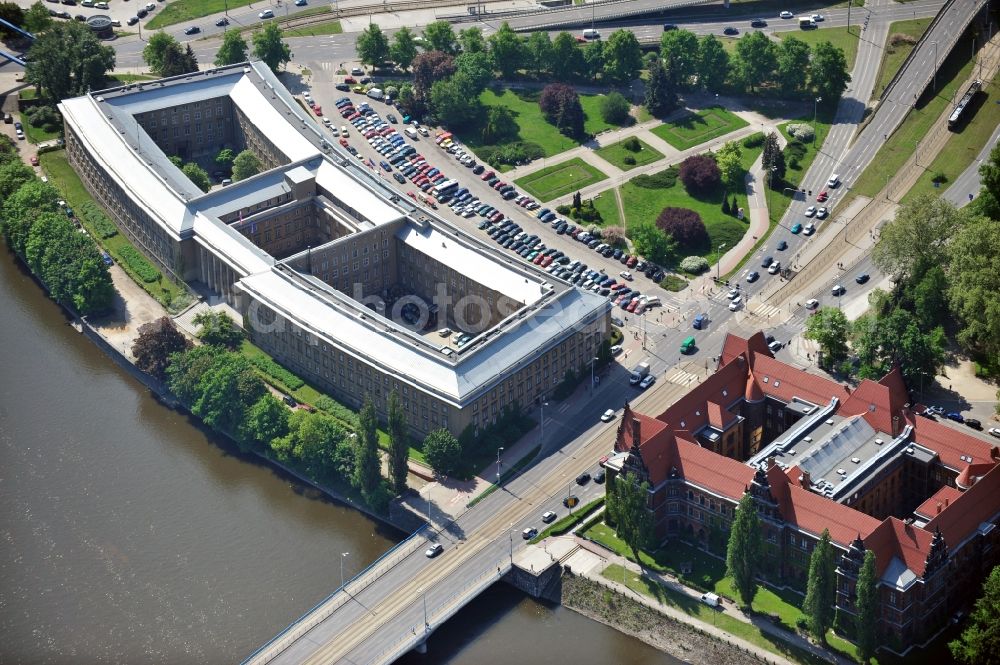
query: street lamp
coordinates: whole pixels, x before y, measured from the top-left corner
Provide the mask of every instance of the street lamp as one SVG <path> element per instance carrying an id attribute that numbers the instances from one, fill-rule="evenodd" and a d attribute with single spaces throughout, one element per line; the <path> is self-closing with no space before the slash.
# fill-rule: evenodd
<path id="1" fill-rule="evenodd" d="M 343 568 L 344 560 L 349 554 L 349 552 L 342 552 L 341 555 L 340 565 L 341 581 L 341 590 L 344 586 L 344 573 Z"/>
<path id="2" fill-rule="evenodd" d="M 815 146 L 816 135 L 816 131 L 815 126 L 817 118 L 818 103 L 822 101 L 822 97 L 816 97 L 814 101 L 814 123 L 813 121 L 814 129 L 813 143 Z"/>
<path id="3" fill-rule="evenodd" d="M 503 447 L 499 447 L 497 453 L 497 484 L 500 485 L 501 473 L 501 455 L 504 449 Z"/>
<path id="4" fill-rule="evenodd" d="M 726 244 L 727 243 L 721 243 L 718 249 L 717 272 L 717 282 L 721 282 L 721 265 L 722 251 Z"/>
<path id="5" fill-rule="evenodd" d="M 540 438 L 544 438 L 544 407 L 549 404 L 543 399 L 540 403 Z"/>
<path id="6" fill-rule="evenodd" d="M 598 359 L 596 356 L 592 357 L 591 364 L 591 382 L 590 387 L 592 393 L 595 389 L 595 375 L 594 373 L 595 363 Z"/>
<path id="7" fill-rule="evenodd" d="M 768 182 L 767 189 L 765 192 L 765 203 L 768 208 L 769 216 L 769 220 L 773 219 L 772 218 L 772 213 L 770 208 L 769 199 L 769 191 L 772 187 L 773 174 L 777 169 L 777 165 L 772 165 L 768 172 Z"/>
<path id="8" fill-rule="evenodd" d="M 937 90 L 937 82 L 936 84 L 937 76 L 937 42 L 935 41 L 930 43 L 934 46 L 934 69 L 933 71 L 934 89 L 935 94 Z"/>
<path id="9" fill-rule="evenodd" d="M 427 611 L 426 597 L 426 593 L 423 587 L 418 588 L 418 593 L 421 593 L 423 601 L 424 624 L 424 628 L 425 632 L 429 632 L 429 625 Z"/>
<path id="10" fill-rule="evenodd" d="M 510 523 L 508 532 L 510 548 L 510 563 L 513 567 L 513 562 L 512 558 L 513 554 L 513 546 L 512 533 L 513 523 Z"/>

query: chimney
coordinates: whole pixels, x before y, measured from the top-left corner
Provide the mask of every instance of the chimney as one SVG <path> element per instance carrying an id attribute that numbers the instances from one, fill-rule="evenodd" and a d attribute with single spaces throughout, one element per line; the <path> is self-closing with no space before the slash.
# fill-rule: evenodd
<path id="1" fill-rule="evenodd" d="M 937 502 L 936 507 L 936 514 L 940 514 L 942 509 L 942 505 L 941 502 Z"/>
<path id="2" fill-rule="evenodd" d="M 806 489 L 809 489 L 811 485 L 811 481 L 810 472 L 803 470 L 798 480 L 801 486 Z"/>
<path id="3" fill-rule="evenodd" d="M 632 434 L 633 444 L 637 446 L 641 444 L 642 441 L 641 436 L 641 424 L 638 418 L 633 417 L 631 424 L 631 430 Z"/>
<path id="4" fill-rule="evenodd" d="M 768 470 L 772 468 L 777 464 L 776 460 L 776 456 L 772 455 L 767 458 L 767 467 L 766 467 Z"/>
<path id="5" fill-rule="evenodd" d="M 944 507 L 948 507 L 949 503 L 949 498 L 946 497 L 944 500 Z"/>

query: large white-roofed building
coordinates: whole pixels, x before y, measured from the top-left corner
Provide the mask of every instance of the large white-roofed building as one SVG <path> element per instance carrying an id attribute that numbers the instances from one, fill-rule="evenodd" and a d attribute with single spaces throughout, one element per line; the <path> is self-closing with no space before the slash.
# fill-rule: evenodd
<path id="1" fill-rule="evenodd" d="M 382 413 L 390 390 L 398 390 L 413 431 L 421 434 L 443 426 L 457 433 L 469 425 L 484 427 L 509 407 L 525 409 L 549 394 L 569 370 L 585 370 L 608 334 L 610 306 L 604 298 L 580 290 L 476 239 L 404 198 L 323 136 L 323 131 L 263 63 L 249 63 L 101 91 L 61 102 L 68 158 L 88 189 L 128 237 L 161 267 L 209 298 L 224 300 L 242 312 L 250 338 L 294 372 L 353 407 L 370 395 Z M 171 155 L 209 167 L 217 152 L 227 147 L 239 152 L 249 148 L 266 169 L 253 177 L 203 194 L 169 159 Z"/>

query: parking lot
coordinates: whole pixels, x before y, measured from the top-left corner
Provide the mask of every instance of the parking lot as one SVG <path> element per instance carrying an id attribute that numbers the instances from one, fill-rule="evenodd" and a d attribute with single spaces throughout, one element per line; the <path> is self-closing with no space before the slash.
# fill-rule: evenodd
<path id="1" fill-rule="evenodd" d="M 303 101 L 314 106 L 312 111 L 336 141 L 381 178 L 423 207 L 433 208 L 441 216 L 487 242 L 494 242 L 555 276 L 599 292 L 611 299 L 637 300 L 632 311 L 660 305 L 676 310 L 679 303 L 677 296 L 661 288 L 639 269 L 648 267 L 636 256 L 626 265 L 627 253 L 599 255 L 600 239 L 583 242 L 586 225 L 577 225 L 552 211 L 541 220 L 538 216 L 547 208 L 506 182 L 503 174 L 479 162 L 447 133 L 435 128 L 415 126 L 398 108 L 362 94 L 342 89 L 319 94 L 323 99 L 314 99 L 310 90 L 303 93 Z M 511 186 L 506 191 L 497 191 L 504 184 Z"/>

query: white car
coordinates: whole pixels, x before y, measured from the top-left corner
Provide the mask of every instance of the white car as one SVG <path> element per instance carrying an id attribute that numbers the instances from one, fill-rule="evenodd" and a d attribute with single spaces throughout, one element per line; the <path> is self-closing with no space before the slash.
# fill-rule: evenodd
<path id="1" fill-rule="evenodd" d="M 425 556 L 428 558 L 433 558 L 439 555 L 443 550 L 443 546 L 439 543 L 435 543 L 429 548 L 425 552 Z"/>
<path id="2" fill-rule="evenodd" d="M 342 126 L 340 130 L 341 136 L 345 137 L 349 137 L 350 136 L 348 128 L 345 124 L 344 126 Z"/>
<path id="3" fill-rule="evenodd" d="M 268 10 L 261 11 L 258 15 L 260 19 L 266 19 L 273 18 L 274 14 L 273 10 L 267 9 Z"/>
<path id="4" fill-rule="evenodd" d="M 808 236 L 812 235 L 815 231 L 815 226 L 813 223 L 809 223 L 804 227 L 803 232 L 804 235 Z"/>
<path id="5" fill-rule="evenodd" d="M 825 207 L 819 207 L 816 212 L 816 219 L 825 219 L 828 214 L 828 209 Z"/>
<path id="6" fill-rule="evenodd" d="M 989 428 L 988 433 L 992 436 L 999 438 L 1000 438 L 1000 429 L 996 428 Z"/>
<path id="7" fill-rule="evenodd" d="M 733 300 L 739 298 L 741 294 L 739 290 L 734 288 L 729 291 L 727 296 L 729 300 Z"/>
<path id="8" fill-rule="evenodd" d="M 779 17 L 783 19 L 790 19 L 794 17 L 794 14 L 790 11 L 785 10 L 787 11 L 784 11 L 780 12 Z"/>
<path id="9" fill-rule="evenodd" d="M 628 281 L 632 281 L 633 279 L 633 275 L 628 271 L 623 271 L 619 273 L 619 276 Z"/>
<path id="10" fill-rule="evenodd" d="M 811 18 L 813 22 L 822 22 L 825 20 L 825 16 L 821 14 L 812 14 Z"/>
<path id="11" fill-rule="evenodd" d="M 742 305 L 742 298 L 738 296 L 730 302 L 729 307 L 728 307 L 730 311 L 735 311 L 739 310 Z"/>
<path id="12" fill-rule="evenodd" d="M 813 217 L 816 213 L 816 207 L 814 206 L 810 206 L 805 210 L 804 215 L 807 217 Z"/>
<path id="13" fill-rule="evenodd" d="M 781 268 L 780 262 L 773 262 L 768 268 L 768 272 L 773 275 L 778 273 Z"/>
<path id="14" fill-rule="evenodd" d="M 613 409 L 609 409 L 604 412 L 600 418 L 602 422 L 608 422 L 612 421 L 615 417 L 615 413 Z"/>
<path id="15" fill-rule="evenodd" d="M 656 380 L 654 375 L 650 374 L 646 375 L 639 384 L 640 389 L 646 389 L 652 385 Z"/>
<path id="16" fill-rule="evenodd" d="M 616 356 L 622 353 L 623 349 L 621 345 L 614 345 L 610 347 L 610 351 L 612 356 Z"/>
<path id="17" fill-rule="evenodd" d="M 846 292 L 846 288 L 842 285 L 838 284 L 831 288 L 832 295 L 839 296 Z"/>
<path id="18" fill-rule="evenodd" d="M 323 124 L 329 127 L 330 126 L 332 121 L 331 121 L 329 117 L 323 116 L 322 119 Z"/>
<path id="19" fill-rule="evenodd" d="M 547 524 L 553 522 L 557 516 L 555 512 L 551 511 L 548 511 L 543 514 L 541 518 L 543 522 Z"/>
<path id="20" fill-rule="evenodd" d="M 816 299 L 808 299 L 805 304 L 806 309 L 811 310 L 815 310 L 818 306 L 820 302 Z"/>

